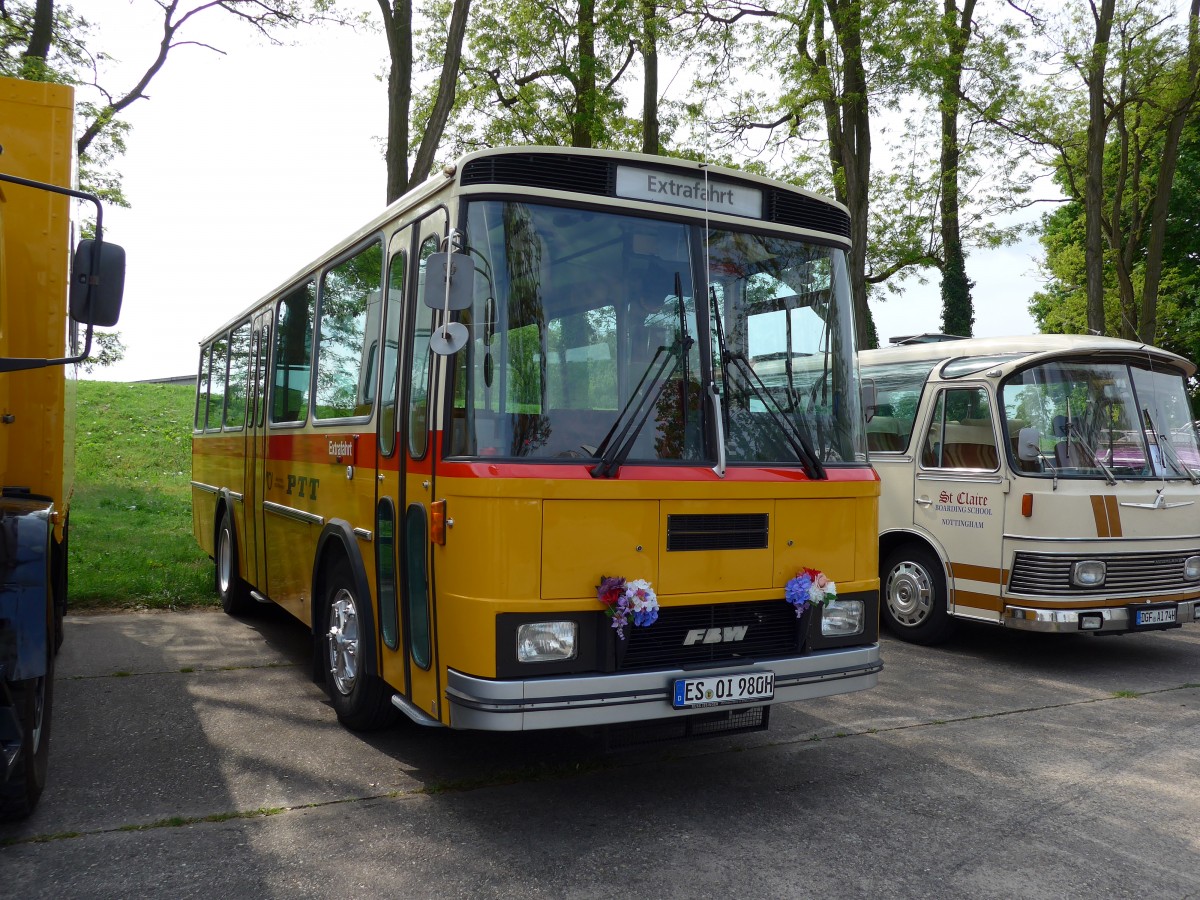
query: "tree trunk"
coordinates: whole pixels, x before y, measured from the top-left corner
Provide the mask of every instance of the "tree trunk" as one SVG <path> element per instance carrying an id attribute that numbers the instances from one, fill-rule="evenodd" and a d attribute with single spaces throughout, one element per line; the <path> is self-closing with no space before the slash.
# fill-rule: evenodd
<path id="1" fill-rule="evenodd" d="M 947 30 L 948 67 L 943 77 L 941 105 L 941 145 L 940 168 L 942 202 L 940 226 L 944 260 L 941 285 L 943 333 L 970 337 L 973 333 L 973 310 L 960 227 L 960 203 L 959 166 L 961 158 L 958 125 L 960 106 L 961 82 L 965 51 L 970 41 L 975 0 L 965 0 L 961 15 L 956 8 L 956 0 L 944 0 L 944 26 Z"/>
<path id="2" fill-rule="evenodd" d="M 54 8 L 53 0 L 37 0 L 35 8 L 34 19 L 28 46 L 23 54 L 22 77 L 29 80 L 41 80 L 45 73 L 46 61 L 49 55 L 53 34 Z"/>
<path id="3" fill-rule="evenodd" d="M 578 82 L 576 86 L 575 108 L 572 120 L 572 146 L 587 148 L 593 147 L 593 128 L 595 124 L 597 95 L 595 45 L 595 0 L 579 0 L 577 21 L 578 31 Z"/>
<path id="4" fill-rule="evenodd" d="M 866 78 L 862 55 L 861 8 L 855 0 L 826 0 L 832 28 L 842 55 L 843 85 L 841 96 L 828 96 L 823 100 L 830 150 L 835 196 L 848 207 L 851 221 L 851 245 L 849 263 L 857 348 L 864 349 L 878 346 L 878 338 L 867 301 L 866 258 L 871 141 Z M 830 64 L 824 46 L 823 17 L 818 11 L 811 24 L 818 49 L 815 59 L 817 66 L 828 71 Z"/>
<path id="5" fill-rule="evenodd" d="M 404 193 L 409 183 L 408 161 L 413 59 L 412 36 L 412 0 L 396 0 L 394 9 L 386 0 L 378 0 L 383 16 L 385 32 L 389 46 L 390 62 L 388 85 L 388 124 L 385 156 L 386 166 L 386 202 L 390 204 Z"/>
<path id="6" fill-rule="evenodd" d="M 658 155 L 660 148 L 658 108 L 658 57 L 657 48 L 658 28 L 657 11 L 655 0 L 643 0 L 642 5 L 643 28 L 642 43 L 644 93 L 643 98 L 643 130 L 642 151 L 647 154 Z"/>
<path id="7" fill-rule="evenodd" d="M 1187 81 L 1183 98 L 1175 110 L 1167 129 L 1154 199 L 1151 208 L 1139 327 L 1139 339 L 1151 344 L 1156 340 L 1158 291 L 1162 272 L 1162 261 L 1168 212 L 1178 157 L 1180 138 L 1189 116 L 1195 106 L 1200 65 L 1200 0 L 1192 0 L 1189 13 L 1187 54 L 1188 58 Z"/>
<path id="8" fill-rule="evenodd" d="M 447 42 L 437 96 L 421 138 L 408 186 L 409 190 L 418 185 L 429 175 L 451 111 L 453 109 L 466 26 L 469 16 L 471 0 L 454 0 L 447 37 Z"/>
<path id="9" fill-rule="evenodd" d="M 1085 184 L 1085 262 L 1088 329 L 1095 334 L 1105 334 L 1103 266 L 1102 206 L 1103 202 L 1103 163 L 1108 121 L 1105 103 L 1105 77 L 1108 53 L 1108 46 L 1113 21 L 1115 0 L 1101 0 L 1099 12 L 1095 12 L 1096 34 L 1091 56 L 1085 76 L 1089 94 L 1089 119 L 1087 133 Z"/>

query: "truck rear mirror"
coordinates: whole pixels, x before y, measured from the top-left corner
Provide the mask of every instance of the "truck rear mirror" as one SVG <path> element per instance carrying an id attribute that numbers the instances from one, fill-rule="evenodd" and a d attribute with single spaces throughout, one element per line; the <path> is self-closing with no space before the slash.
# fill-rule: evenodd
<path id="1" fill-rule="evenodd" d="M 1041 433 L 1037 428 L 1027 427 L 1020 429 L 1018 434 L 1017 451 L 1019 460 L 1032 462 L 1037 461 L 1041 458 L 1042 454 L 1040 446 Z"/>
<path id="2" fill-rule="evenodd" d="M 119 245 L 87 239 L 79 241 L 73 261 L 69 295 L 69 306 L 71 317 L 82 324 L 102 327 L 114 326 L 118 321 L 123 293 L 125 270 L 125 250 Z"/>

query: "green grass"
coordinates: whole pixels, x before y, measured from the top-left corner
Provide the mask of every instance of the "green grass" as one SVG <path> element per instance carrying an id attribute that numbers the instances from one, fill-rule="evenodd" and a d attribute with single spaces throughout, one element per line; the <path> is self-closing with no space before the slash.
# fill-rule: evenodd
<path id="1" fill-rule="evenodd" d="M 69 570 L 69 602 L 71 610 L 194 607 L 215 605 L 211 560 L 199 550 L 191 531 L 190 453 L 194 390 L 190 385 L 131 384 L 79 381 L 77 402 L 75 488 L 70 515 Z"/>

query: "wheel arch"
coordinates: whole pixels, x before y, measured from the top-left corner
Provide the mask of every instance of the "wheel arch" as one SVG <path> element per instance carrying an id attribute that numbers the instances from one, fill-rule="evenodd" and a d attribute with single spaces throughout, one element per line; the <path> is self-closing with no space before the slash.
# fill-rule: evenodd
<path id="1" fill-rule="evenodd" d="M 324 681 L 324 668 L 322 656 L 321 631 L 323 624 L 322 604 L 330 572 L 338 561 L 347 564 L 357 596 L 363 600 L 359 614 L 366 617 L 367 623 L 374 634 L 374 600 L 363 559 L 352 526 L 343 519 L 330 519 L 325 525 L 319 538 L 314 556 L 309 609 L 314 649 L 313 660 L 313 679 L 320 684 Z M 371 665 L 378 671 L 378 642 L 372 637 Z"/>

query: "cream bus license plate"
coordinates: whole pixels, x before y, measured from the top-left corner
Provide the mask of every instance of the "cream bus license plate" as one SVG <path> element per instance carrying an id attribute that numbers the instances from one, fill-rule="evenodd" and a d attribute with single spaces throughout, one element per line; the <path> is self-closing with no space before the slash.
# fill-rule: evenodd
<path id="1" fill-rule="evenodd" d="M 774 686 L 774 672 L 743 673 L 727 675 L 712 675 L 674 680 L 674 690 L 673 707 L 678 709 L 769 700 L 773 698 Z"/>
<path id="2" fill-rule="evenodd" d="M 1178 626 L 1178 607 L 1174 604 L 1159 606 L 1134 608 L 1134 627 L 1150 629 Z"/>

